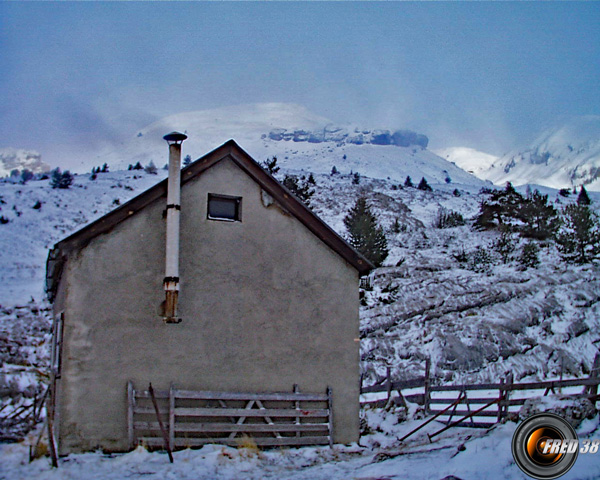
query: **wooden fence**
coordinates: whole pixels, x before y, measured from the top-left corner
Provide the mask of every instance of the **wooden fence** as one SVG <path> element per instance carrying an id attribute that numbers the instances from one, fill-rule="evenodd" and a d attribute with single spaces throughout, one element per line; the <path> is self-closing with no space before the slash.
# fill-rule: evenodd
<path id="1" fill-rule="evenodd" d="M 560 393 L 562 397 L 587 398 L 595 404 L 599 400 L 598 389 L 600 378 L 597 371 L 591 372 L 595 375 L 586 378 L 520 383 L 514 383 L 510 374 L 499 383 L 448 385 L 432 385 L 428 375 L 405 381 L 392 381 L 389 368 L 387 376 L 381 383 L 361 388 L 361 393 L 386 393 L 385 397 L 377 400 L 361 402 L 363 406 L 385 406 L 391 403 L 401 406 L 406 406 L 406 400 L 424 406 L 425 414 L 437 416 L 449 426 L 454 418 L 459 420 L 453 423 L 458 426 L 489 427 L 516 413 L 515 407 L 521 407 L 530 398 Z M 421 389 L 423 393 L 402 394 L 402 390 Z M 582 387 L 579 392 L 562 393 L 562 389 L 574 389 L 571 387 Z M 394 391 L 398 392 L 397 396 L 392 395 Z"/>
<path id="2" fill-rule="evenodd" d="M 198 446 L 210 443 L 216 443 L 237 446 L 241 444 L 270 446 L 332 445 L 332 399 L 331 388 L 325 394 L 303 393 L 294 385 L 294 392 L 276 393 L 241 393 L 179 390 L 172 386 L 169 391 L 136 391 L 133 384 L 128 382 L 128 428 L 130 449 L 141 443 L 149 447 L 163 447 L 169 450 Z"/>

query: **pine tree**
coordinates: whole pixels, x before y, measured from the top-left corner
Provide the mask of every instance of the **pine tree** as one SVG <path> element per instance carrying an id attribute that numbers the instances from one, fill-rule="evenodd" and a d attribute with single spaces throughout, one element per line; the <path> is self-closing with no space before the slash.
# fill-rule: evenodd
<path id="1" fill-rule="evenodd" d="M 418 186 L 416 187 L 420 190 L 427 191 L 432 191 L 432 189 L 424 177 L 423 176 Z"/>
<path id="2" fill-rule="evenodd" d="M 190 165 L 192 162 L 192 158 L 189 154 L 184 157 L 183 164 L 184 167 Z"/>
<path id="3" fill-rule="evenodd" d="M 536 189 L 517 210 L 517 217 L 525 224 L 520 228 L 522 237 L 533 238 L 540 240 L 544 240 L 553 236 L 558 226 L 558 220 L 557 213 L 554 207 L 548 203 L 548 195 L 543 195 Z"/>
<path id="4" fill-rule="evenodd" d="M 273 155 L 272 159 L 267 158 L 267 160 L 263 162 L 262 163 L 261 165 L 263 169 L 267 171 L 269 174 L 274 175 L 280 170 L 280 168 L 277 164 L 277 157 Z"/>
<path id="5" fill-rule="evenodd" d="M 24 184 L 25 184 L 30 180 L 34 178 L 34 173 L 27 169 L 24 169 L 21 173 L 21 183 Z"/>
<path id="6" fill-rule="evenodd" d="M 539 246 L 531 241 L 524 245 L 522 252 L 518 259 L 520 266 L 520 270 L 525 270 L 528 268 L 536 268 L 540 263 L 538 255 L 539 251 Z"/>
<path id="7" fill-rule="evenodd" d="M 291 192 L 300 200 L 308 206 L 310 206 L 310 198 L 315 194 L 315 190 L 310 188 L 309 184 L 304 180 L 299 180 L 297 176 L 293 175 L 285 175 L 284 179 L 282 183 Z"/>
<path id="8" fill-rule="evenodd" d="M 584 186 L 582 184 L 581 189 L 579 195 L 577 199 L 577 204 L 586 206 L 591 204 L 591 201 L 587 192 Z"/>
<path id="9" fill-rule="evenodd" d="M 349 235 L 350 244 L 377 267 L 381 266 L 389 252 L 387 245 L 387 241 L 383 229 L 378 223 L 377 219 L 371 211 L 365 197 L 360 197 L 349 211 L 343 220 Z"/>
<path id="10" fill-rule="evenodd" d="M 101 170 L 102 173 L 108 173 L 109 171 L 109 167 L 107 163 L 104 163 Z"/>
<path id="11" fill-rule="evenodd" d="M 335 175 L 339 173 L 335 165 L 332 168 L 330 175 Z"/>
<path id="12" fill-rule="evenodd" d="M 525 201 L 524 197 L 516 191 L 509 181 L 504 190 L 483 190 L 479 193 L 491 195 L 488 199 L 481 202 L 479 213 L 473 225 L 477 229 L 486 229 L 499 228 L 506 226 L 511 228 L 516 227 L 515 221 L 518 217 L 521 208 Z"/>
<path id="13" fill-rule="evenodd" d="M 587 205 L 572 204 L 567 206 L 562 210 L 561 227 L 556 237 L 558 249 L 566 260 L 581 264 L 589 262 L 597 256 L 600 252 L 600 224 L 597 216 Z"/>
<path id="14" fill-rule="evenodd" d="M 70 187 L 74 180 L 73 175 L 67 170 L 64 172 L 60 172 L 62 171 L 58 167 L 52 171 L 51 177 L 50 184 L 52 188 L 66 189 Z"/>
<path id="15" fill-rule="evenodd" d="M 144 171 L 149 174 L 153 174 L 156 175 L 157 173 L 157 168 L 152 160 L 151 160 L 149 164 L 144 168 Z"/>
<path id="16" fill-rule="evenodd" d="M 407 176 L 405 180 L 404 185 L 406 187 L 414 187 L 414 185 L 412 181 L 410 176 Z"/>

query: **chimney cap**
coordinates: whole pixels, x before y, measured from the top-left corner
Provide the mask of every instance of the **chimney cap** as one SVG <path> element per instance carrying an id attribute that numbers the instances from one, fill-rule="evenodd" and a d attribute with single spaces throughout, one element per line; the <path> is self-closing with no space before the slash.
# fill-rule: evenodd
<path id="1" fill-rule="evenodd" d="M 175 143 L 181 143 L 188 138 L 185 134 L 178 132 L 174 131 L 166 135 L 162 138 L 165 140 L 170 144 Z"/>

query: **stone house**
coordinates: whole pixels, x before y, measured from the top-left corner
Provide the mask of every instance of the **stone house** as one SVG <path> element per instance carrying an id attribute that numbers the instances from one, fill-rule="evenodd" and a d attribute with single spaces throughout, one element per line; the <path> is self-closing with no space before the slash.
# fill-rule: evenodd
<path id="1" fill-rule="evenodd" d="M 289 392 L 295 383 L 305 392 L 332 392 L 333 441 L 343 444 L 359 440 L 359 281 L 373 266 L 231 140 L 180 171 L 180 207 L 165 209 L 169 180 L 163 181 L 56 244 L 48 256 L 47 289 L 55 315 L 52 380 L 49 413 L 52 433 L 60 455 L 87 450 L 126 451 L 132 446 L 128 436 L 128 381 L 140 387 L 151 383 L 159 389 L 168 389 L 171 384 L 190 390 L 233 392 Z M 169 277 L 164 274 L 168 209 L 180 213 L 176 321 L 165 313 L 165 292 Z"/>

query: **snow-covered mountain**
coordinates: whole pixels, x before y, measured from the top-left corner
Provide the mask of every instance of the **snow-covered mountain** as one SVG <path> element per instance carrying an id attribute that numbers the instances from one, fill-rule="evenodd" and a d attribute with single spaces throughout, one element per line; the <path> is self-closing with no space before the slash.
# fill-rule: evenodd
<path id="1" fill-rule="evenodd" d="M 590 115 L 575 118 L 557 127 L 551 128 L 538 137 L 530 146 L 510 152 L 493 163 L 489 169 L 480 173 L 480 177 L 501 185 L 508 181 L 516 185 L 520 185 L 528 183 L 544 185 L 554 188 L 567 188 L 584 184 L 588 190 L 600 190 L 600 116 Z"/>
<path id="2" fill-rule="evenodd" d="M 196 159 L 232 138 L 259 162 L 275 156 L 282 167 L 294 170 L 304 170 L 316 173 L 330 173 L 333 166 L 342 173 L 357 172 L 362 175 L 377 178 L 389 178 L 397 182 L 404 182 L 407 175 L 418 182 L 423 175 L 430 183 L 452 182 L 457 184 L 484 185 L 481 180 L 427 150 L 428 139 L 425 135 L 407 130 L 366 129 L 353 126 L 338 126 L 298 105 L 281 103 L 261 103 L 182 113 L 166 117 L 142 129 L 119 149 L 107 150 L 98 155 L 95 160 L 96 164 L 108 163 L 112 168 L 124 168 L 139 161 L 144 165 L 152 161 L 161 167 L 167 160 L 167 148 L 162 138 L 164 134 L 174 130 L 185 132 L 189 137 L 183 145 L 183 154 Z"/>
<path id="3" fill-rule="evenodd" d="M 470 148 L 466 147 L 450 147 L 433 151 L 435 154 L 456 165 L 460 168 L 480 178 L 483 178 L 483 174 L 499 159 L 499 157 Z"/>
<path id="4" fill-rule="evenodd" d="M 50 166 L 45 163 L 41 160 L 41 154 L 37 152 L 27 150 L 11 148 L 0 149 L 0 177 L 9 176 L 13 170 L 22 170 L 27 169 L 34 173 L 42 173 L 50 170 Z"/>

